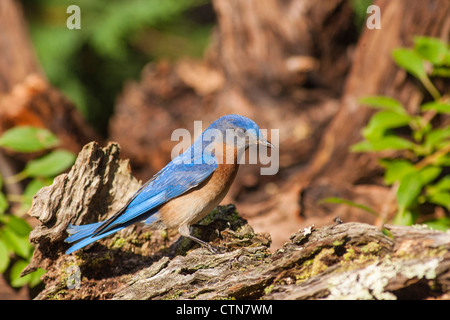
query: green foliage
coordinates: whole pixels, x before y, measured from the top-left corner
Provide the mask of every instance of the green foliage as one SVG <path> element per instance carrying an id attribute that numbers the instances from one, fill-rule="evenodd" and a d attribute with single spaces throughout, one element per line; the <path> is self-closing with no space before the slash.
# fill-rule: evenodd
<path id="1" fill-rule="evenodd" d="M 24 213 L 29 209 L 34 194 L 43 187 L 50 184 L 55 176 L 69 168 L 74 163 L 75 155 L 65 150 L 48 150 L 58 146 L 59 140 L 54 134 L 45 129 L 26 126 L 11 128 L 0 137 L 0 146 L 17 152 L 27 152 L 48 151 L 48 153 L 27 163 L 24 169 L 16 175 L 5 179 L 0 175 L 0 273 L 3 273 L 9 269 L 9 278 L 12 287 L 19 287 L 26 285 L 32 287 L 38 284 L 44 271 L 40 270 L 20 278 L 20 273 L 28 264 L 32 256 L 33 249 L 28 240 L 31 227 L 22 217 L 7 212 L 10 207 L 10 202 L 19 202 L 20 207 L 16 214 Z M 16 183 L 27 178 L 30 180 L 26 186 L 23 195 L 7 194 L 2 192 L 4 184 Z"/>
<path id="2" fill-rule="evenodd" d="M 29 233 L 32 229 L 25 220 L 10 214 L 0 214 L 0 273 L 4 273 L 13 261 L 9 275 L 11 286 L 16 287 L 20 287 L 27 284 L 32 288 L 40 282 L 40 278 L 45 271 L 40 269 L 21 278 L 20 275 L 21 271 L 28 265 L 33 253 L 33 248 L 28 240 Z"/>
<path id="3" fill-rule="evenodd" d="M 19 126 L 21 127 L 16 127 L 4 133 L 0 138 L 0 146 L 13 149 L 20 152 L 33 152 L 52 147 L 56 146 L 59 142 L 56 136 L 47 130 L 33 127 L 29 126 Z"/>
<path id="4" fill-rule="evenodd" d="M 20 174 L 23 176 L 36 178 L 43 177 L 52 177 L 64 171 L 68 168 L 73 165 L 75 159 L 75 155 L 69 151 L 63 150 L 55 150 L 46 155 L 42 157 L 28 162 L 24 169 Z"/>
<path id="5" fill-rule="evenodd" d="M 88 120 L 102 132 L 106 133 L 107 121 L 112 112 L 116 96 L 121 90 L 125 80 L 138 77 L 145 64 L 162 58 L 176 58 L 180 56 L 201 56 L 208 42 L 212 24 L 201 20 L 197 21 L 189 12 L 200 6 L 210 3 L 210 0 L 110 0 L 106 1 L 102 0 L 23 0 L 30 26 L 31 37 L 41 64 L 51 83 L 63 91 L 77 106 Z M 78 5 L 81 12 L 81 29 L 69 30 L 66 26 L 66 21 L 70 15 L 66 11 L 69 5 Z"/>
<path id="6" fill-rule="evenodd" d="M 430 79 L 431 76 L 450 76 L 450 47 L 437 39 L 425 37 L 418 37 L 414 40 L 415 45 L 413 49 L 400 48 L 393 52 L 394 61 L 401 67 L 420 81 L 434 100 L 421 105 L 419 114 L 410 114 L 400 102 L 390 97 L 376 96 L 366 97 L 360 100 L 362 104 L 378 109 L 362 132 L 365 140 L 352 146 L 352 150 L 356 152 L 375 152 L 393 150 L 397 150 L 400 156 L 379 159 L 385 170 L 385 184 L 396 186 L 396 194 L 398 211 L 393 222 L 400 224 L 412 224 L 416 222 L 420 214 L 420 205 L 427 203 L 442 207 L 448 212 L 450 208 L 450 176 L 447 172 L 450 166 L 450 127 L 434 128 L 431 120 L 439 114 L 450 114 L 450 101 L 448 96 L 442 96 L 438 91 Z M 443 228 L 450 228 L 450 219 L 446 218 L 430 222 L 434 227 Z"/>

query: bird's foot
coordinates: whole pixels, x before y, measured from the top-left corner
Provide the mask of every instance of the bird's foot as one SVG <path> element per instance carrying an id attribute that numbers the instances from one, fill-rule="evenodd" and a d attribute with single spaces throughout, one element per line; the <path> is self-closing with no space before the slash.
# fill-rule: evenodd
<path id="1" fill-rule="evenodd" d="M 216 254 L 225 253 L 227 251 L 226 248 L 218 246 L 216 246 L 209 244 L 205 244 L 206 247 L 211 253 Z"/>

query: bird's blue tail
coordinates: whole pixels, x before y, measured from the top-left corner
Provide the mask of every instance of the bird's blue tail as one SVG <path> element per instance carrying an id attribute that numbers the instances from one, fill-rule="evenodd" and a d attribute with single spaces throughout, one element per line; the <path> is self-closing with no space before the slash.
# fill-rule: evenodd
<path id="1" fill-rule="evenodd" d="M 95 223 L 77 226 L 70 224 L 69 225 L 67 229 L 67 231 L 70 235 L 69 237 L 65 239 L 65 242 L 70 243 L 75 242 L 81 239 L 91 235 L 92 233 L 102 225 L 102 222 L 99 222 Z"/>
<path id="2" fill-rule="evenodd" d="M 100 222 L 90 224 L 77 226 L 70 224 L 68 225 L 67 232 L 72 235 L 65 239 L 65 242 L 70 243 L 77 242 L 64 253 L 69 254 L 87 245 L 105 237 L 120 230 L 126 227 L 122 225 L 114 228 L 104 233 L 96 234 L 95 231 L 100 227 L 107 221 L 102 221 Z"/>
<path id="3" fill-rule="evenodd" d="M 69 224 L 67 231 L 70 235 L 69 237 L 65 239 L 65 242 L 70 243 L 74 243 L 74 245 L 67 250 L 65 254 L 69 254 L 94 242 L 125 228 L 139 221 L 144 220 L 146 224 L 150 224 L 157 220 L 158 216 L 155 214 L 158 210 L 150 210 L 145 213 L 124 221 L 118 221 L 125 209 L 122 209 L 107 220 L 89 224 L 77 226 Z"/>

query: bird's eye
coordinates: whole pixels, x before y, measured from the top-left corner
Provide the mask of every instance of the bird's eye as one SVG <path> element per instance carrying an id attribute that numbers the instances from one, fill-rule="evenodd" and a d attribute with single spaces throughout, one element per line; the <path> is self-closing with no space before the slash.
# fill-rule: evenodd
<path id="1" fill-rule="evenodd" d="M 236 130 L 238 137 L 239 137 L 241 138 L 245 136 L 245 130 L 241 128 L 239 128 Z"/>

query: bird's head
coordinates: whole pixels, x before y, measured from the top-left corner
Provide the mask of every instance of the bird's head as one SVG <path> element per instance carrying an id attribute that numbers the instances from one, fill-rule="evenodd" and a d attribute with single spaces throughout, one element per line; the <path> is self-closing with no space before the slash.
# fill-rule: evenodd
<path id="1" fill-rule="evenodd" d="M 223 142 L 229 145 L 234 146 L 239 149 L 243 148 L 247 149 L 250 145 L 263 145 L 271 148 L 275 147 L 271 143 L 264 138 L 261 130 L 256 123 L 252 120 L 243 116 L 234 114 L 230 114 L 219 118 L 212 123 L 204 133 L 207 137 L 209 129 L 216 129 L 209 132 L 215 132 L 220 131 L 223 138 Z"/>

